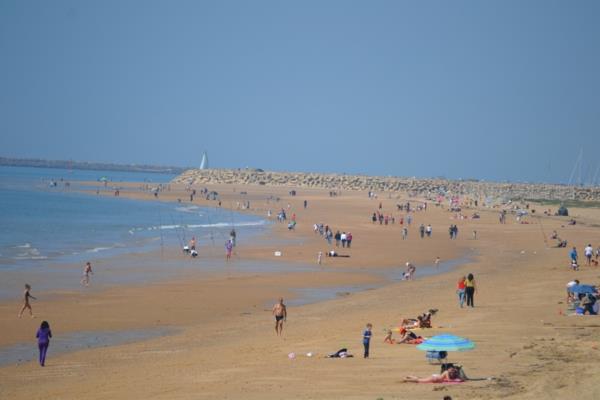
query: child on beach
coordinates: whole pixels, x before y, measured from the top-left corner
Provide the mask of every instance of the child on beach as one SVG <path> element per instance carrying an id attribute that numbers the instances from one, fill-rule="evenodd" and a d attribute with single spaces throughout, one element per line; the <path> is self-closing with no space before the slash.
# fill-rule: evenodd
<path id="1" fill-rule="evenodd" d="M 226 259 L 228 262 L 231 258 L 233 246 L 233 245 L 230 239 L 226 243 L 225 247 L 226 249 Z"/>
<path id="2" fill-rule="evenodd" d="M 372 331 L 372 326 L 371 322 L 366 324 L 366 329 L 363 334 L 364 357 L 364 358 L 368 358 L 369 357 L 369 353 L 370 341 L 372 334 L 371 329 Z"/>
<path id="3" fill-rule="evenodd" d="M 82 285 L 88 287 L 89 285 L 90 278 L 90 274 L 94 275 L 93 274 L 92 268 L 90 262 L 86 262 L 84 270 L 83 275 L 81 282 Z"/>
<path id="4" fill-rule="evenodd" d="M 51 330 L 49 325 L 47 321 L 42 321 L 41 325 L 36 334 L 36 338 L 38 339 L 39 357 L 39 362 L 42 367 L 46 366 L 45 365 L 45 361 L 46 355 L 49 345 L 49 341 L 52 336 Z"/>
<path id="5" fill-rule="evenodd" d="M 25 284 L 25 288 L 24 292 L 23 297 L 24 304 L 18 315 L 19 318 L 21 318 L 23 313 L 25 309 L 28 309 L 30 314 L 31 318 L 35 318 L 32 312 L 32 308 L 29 301 L 30 298 L 36 300 L 37 300 L 35 297 L 30 294 L 31 287 L 29 284 Z"/>

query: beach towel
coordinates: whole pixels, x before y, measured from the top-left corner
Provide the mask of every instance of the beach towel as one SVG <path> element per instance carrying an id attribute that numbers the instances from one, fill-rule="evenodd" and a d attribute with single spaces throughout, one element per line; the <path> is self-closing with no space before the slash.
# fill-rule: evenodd
<path id="1" fill-rule="evenodd" d="M 458 384 L 466 382 L 458 378 L 453 380 L 438 382 L 420 382 L 418 383 L 436 384 L 448 384 L 452 385 L 453 384 Z"/>

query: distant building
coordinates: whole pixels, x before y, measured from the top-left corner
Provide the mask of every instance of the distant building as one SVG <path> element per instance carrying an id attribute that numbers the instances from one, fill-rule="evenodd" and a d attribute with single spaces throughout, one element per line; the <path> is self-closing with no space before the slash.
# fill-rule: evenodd
<path id="1" fill-rule="evenodd" d="M 199 169 L 208 169 L 209 167 L 209 165 L 206 151 L 204 151 L 202 157 Z"/>

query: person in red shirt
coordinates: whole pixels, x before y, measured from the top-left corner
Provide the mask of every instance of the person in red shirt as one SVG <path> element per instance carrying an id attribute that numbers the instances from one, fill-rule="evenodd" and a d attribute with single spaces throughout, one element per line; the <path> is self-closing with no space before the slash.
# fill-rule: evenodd
<path id="1" fill-rule="evenodd" d="M 466 277 L 462 276 L 459 280 L 457 284 L 457 293 L 459 300 L 459 304 L 462 309 L 464 307 L 463 306 L 465 298 L 465 283 Z"/>

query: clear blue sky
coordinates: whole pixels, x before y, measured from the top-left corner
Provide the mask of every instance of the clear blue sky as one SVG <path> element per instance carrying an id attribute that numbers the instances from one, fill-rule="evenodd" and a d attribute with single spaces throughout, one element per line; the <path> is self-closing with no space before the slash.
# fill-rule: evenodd
<path id="1" fill-rule="evenodd" d="M 567 181 L 580 149 L 584 146 L 584 176 L 592 176 L 599 164 L 600 100 L 600 1 L 234 1 L 60 1 L 4 0 L 0 2 L 0 152 L 2 156 L 182 165 L 199 165 L 202 151 L 207 149 L 212 167 L 259 167 L 268 169 L 509 180 Z"/>

